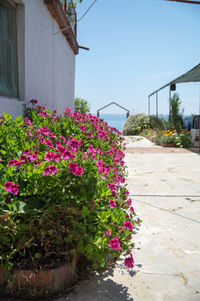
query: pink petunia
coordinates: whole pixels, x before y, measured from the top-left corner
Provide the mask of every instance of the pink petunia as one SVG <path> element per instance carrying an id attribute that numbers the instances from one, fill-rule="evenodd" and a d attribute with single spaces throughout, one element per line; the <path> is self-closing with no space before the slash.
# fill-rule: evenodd
<path id="1" fill-rule="evenodd" d="M 54 166 L 47 166 L 44 171 L 43 174 L 43 176 L 51 175 L 55 175 L 55 173 L 57 173 L 59 171 L 56 166 L 52 165 Z"/>
<path id="2" fill-rule="evenodd" d="M 76 168 L 75 176 L 76 175 L 77 176 L 81 176 L 83 172 L 83 168 L 80 166 Z"/>
<path id="3" fill-rule="evenodd" d="M 48 152 L 44 158 L 44 160 L 49 161 L 53 161 L 54 159 L 54 153 L 50 152 Z"/>
<path id="4" fill-rule="evenodd" d="M 125 221 L 124 224 L 124 228 L 128 229 L 129 231 L 133 232 L 133 226 L 131 222 L 129 221 Z"/>
<path id="5" fill-rule="evenodd" d="M 17 160 L 11 160 L 8 162 L 8 166 L 15 166 L 20 168 L 21 166 L 21 162 L 20 162 Z"/>
<path id="6" fill-rule="evenodd" d="M 38 156 L 34 154 L 30 154 L 28 158 L 29 161 L 33 161 L 33 162 L 37 160 L 38 158 Z"/>
<path id="7" fill-rule="evenodd" d="M 110 228 L 108 226 L 107 230 L 106 235 L 110 237 L 111 235 Z"/>
<path id="8" fill-rule="evenodd" d="M 50 131 L 49 128 L 45 127 L 47 126 L 43 126 L 37 130 L 43 134 L 43 135 L 48 137 L 50 135 Z"/>
<path id="9" fill-rule="evenodd" d="M 47 148 L 54 148 L 52 142 L 49 140 L 44 140 L 45 144 L 49 147 Z"/>
<path id="10" fill-rule="evenodd" d="M 131 206 L 132 202 L 133 201 L 129 198 L 127 201 L 129 208 Z"/>
<path id="11" fill-rule="evenodd" d="M 111 200 L 110 198 L 109 203 L 111 209 L 117 206 L 116 205 L 116 204 L 112 198 Z"/>
<path id="12" fill-rule="evenodd" d="M 132 254 L 130 254 L 130 256 L 125 258 L 124 263 L 125 266 L 129 268 L 133 268 L 134 266 L 134 260 L 132 256 Z"/>
<path id="13" fill-rule="evenodd" d="M 130 207 L 130 210 L 133 214 L 134 212 L 134 208 L 132 207 Z"/>
<path id="14" fill-rule="evenodd" d="M 80 130 L 85 132 L 86 131 L 86 127 L 83 125 L 81 125 L 80 128 Z"/>
<path id="15" fill-rule="evenodd" d="M 73 150 L 76 149 L 80 148 L 79 147 L 79 142 L 74 139 L 72 139 L 68 144 Z"/>
<path id="16" fill-rule="evenodd" d="M 91 132 L 89 132 L 86 134 L 88 138 L 92 138 L 93 136 Z"/>
<path id="17" fill-rule="evenodd" d="M 30 102 L 32 105 L 38 104 L 39 102 L 39 101 L 35 99 L 31 99 Z"/>
<path id="18" fill-rule="evenodd" d="M 17 184 L 13 184 L 12 182 L 6 182 L 4 185 L 4 189 L 13 195 L 17 195 L 19 191 Z"/>
<path id="19" fill-rule="evenodd" d="M 11 182 L 6 182 L 4 185 L 4 189 L 9 192 L 11 192 L 11 187 L 13 183 Z"/>
<path id="20" fill-rule="evenodd" d="M 71 162 L 69 165 L 69 169 L 68 172 L 71 173 L 75 173 L 78 166 L 78 164 L 76 163 Z"/>
<path id="21" fill-rule="evenodd" d="M 118 237 L 116 238 L 114 238 L 110 240 L 109 245 L 112 250 L 118 250 L 120 247 L 120 243 Z"/>

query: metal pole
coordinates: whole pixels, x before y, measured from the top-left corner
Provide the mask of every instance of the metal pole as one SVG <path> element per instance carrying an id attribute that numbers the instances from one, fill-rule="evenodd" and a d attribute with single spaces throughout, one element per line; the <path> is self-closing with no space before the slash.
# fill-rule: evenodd
<path id="1" fill-rule="evenodd" d="M 199 124 L 199 131 L 198 135 L 199 141 L 199 154 L 200 152 L 200 84 L 199 86 L 199 116 L 198 120 Z"/>
<path id="2" fill-rule="evenodd" d="M 150 96 L 148 96 L 148 115 L 150 115 Z"/>
<path id="3" fill-rule="evenodd" d="M 171 88 L 169 84 L 169 119 L 171 116 Z"/>
<path id="4" fill-rule="evenodd" d="M 156 116 L 158 119 L 158 92 L 156 92 Z"/>

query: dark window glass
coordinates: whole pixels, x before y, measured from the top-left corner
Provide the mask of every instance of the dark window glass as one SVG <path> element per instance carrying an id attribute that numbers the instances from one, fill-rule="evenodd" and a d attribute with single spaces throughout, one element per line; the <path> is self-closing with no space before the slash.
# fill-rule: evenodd
<path id="1" fill-rule="evenodd" d="M 18 72 L 17 51 L 17 39 L 16 16 L 16 12 L 14 7 L 6 0 L 0 0 L 0 96 L 5 96 L 18 98 Z"/>

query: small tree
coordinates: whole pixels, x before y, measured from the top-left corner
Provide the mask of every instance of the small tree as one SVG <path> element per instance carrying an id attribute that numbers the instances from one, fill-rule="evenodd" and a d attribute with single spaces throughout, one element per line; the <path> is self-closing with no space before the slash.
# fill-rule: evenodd
<path id="1" fill-rule="evenodd" d="M 90 107 L 88 101 L 80 98 L 75 98 L 74 109 L 75 112 L 81 113 L 84 114 L 82 113 L 86 113 L 90 112 Z"/>
<path id="2" fill-rule="evenodd" d="M 174 129 L 178 131 L 182 129 L 182 113 L 180 113 L 180 109 L 181 101 L 179 95 L 176 93 L 175 92 L 171 100 L 171 115 L 169 117 L 169 125 L 170 129 Z"/>

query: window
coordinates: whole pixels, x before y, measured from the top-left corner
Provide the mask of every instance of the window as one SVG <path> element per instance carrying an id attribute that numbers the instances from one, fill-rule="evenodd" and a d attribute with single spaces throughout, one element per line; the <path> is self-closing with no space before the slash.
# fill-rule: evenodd
<path id="1" fill-rule="evenodd" d="M 0 96 L 5 96 L 9 97 L 18 98 L 19 94 L 18 89 L 18 70 L 17 49 L 17 35 L 16 16 L 16 12 L 15 8 L 10 0 L 0 0 Z"/>

